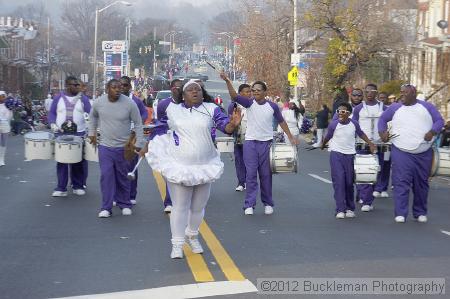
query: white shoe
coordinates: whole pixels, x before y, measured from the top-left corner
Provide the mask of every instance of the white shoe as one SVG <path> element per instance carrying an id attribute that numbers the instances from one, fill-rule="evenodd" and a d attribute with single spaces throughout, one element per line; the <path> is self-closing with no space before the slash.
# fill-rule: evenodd
<path id="1" fill-rule="evenodd" d="M 265 206 L 265 208 L 264 212 L 266 215 L 270 215 L 273 214 L 274 210 L 272 206 L 267 206 L 269 205 Z"/>
<path id="2" fill-rule="evenodd" d="M 377 191 L 375 191 L 374 190 L 373 195 L 375 198 L 381 197 L 381 193 Z"/>
<path id="3" fill-rule="evenodd" d="M 348 218 L 354 218 L 356 216 L 354 212 L 355 211 L 347 210 L 345 214 L 345 217 Z"/>
<path id="4" fill-rule="evenodd" d="M 395 218 L 395 222 L 398 223 L 404 223 L 405 221 L 405 217 L 403 216 L 396 216 Z"/>
<path id="5" fill-rule="evenodd" d="M 86 194 L 85 190 L 81 189 L 74 189 L 73 191 L 73 195 L 74 194 L 81 196 Z"/>
<path id="6" fill-rule="evenodd" d="M 99 218 L 107 218 L 111 216 L 111 213 L 110 212 L 106 210 L 102 210 L 98 215 Z"/>
<path id="7" fill-rule="evenodd" d="M 116 206 L 117 205 L 116 201 L 113 201 L 113 206 Z"/>
<path id="8" fill-rule="evenodd" d="M 130 201 L 132 205 L 136 205 L 137 203 L 137 201 L 133 199 L 131 200 Z"/>
<path id="9" fill-rule="evenodd" d="M 338 213 L 337 213 L 335 217 L 337 218 L 335 219 L 344 219 L 345 217 L 345 213 L 344 212 L 340 212 Z"/>
<path id="10" fill-rule="evenodd" d="M 193 236 L 189 237 L 187 235 L 186 240 L 187 242 L 190 247 L 192 252 L 198 254 L 199 254 L 203 253 L 203 249 L 199 241 L 197 236 Z"/>
<path id="11" fill-rule="evenodd" d="M 422 223 L 426 223 L 427 221 L 427 216 L 423 215 L 420 215 L 417 219 L 418 222 Z"/>
<path id="12" fill-rule="evenodd" d="M 244 186 L 240 185 L 238 185 L 235 190 L 236 191 L 241 192 L 245 190 Z"/>
<path id="13" fill-rule="evenodd" d="M 244 211 L 244 214 L 247 215 L 253 215 L 253 208 L 252 207 L 248 207 L 250 208 L 246 208 Z"/>
<path id="14" fill-rule="evenodd" d="M 164 213 L 168 214 L 172 212 L 172 207 L 173 206 L 169 205 L 165 207 L 163 211 L 164 211 Z"/>
<path id="15" fill-rule="evenodd" d="M 363 200 L 361 199 L 359 199 L 358 202 L 359 204 L 363 204 Z"/>
<path id="16" fill-rule="evenodd" d="M 373 210 L 373 206 L 369 205 L 364 205 L 361 207 L 361 211 L 364 212 L 369 212 Z"/>
<path id="17" fill-rule="evenodd" d="M 388 192 L 386 191 L 382 191 L 381 193 L 381 197 L 384 198 L 388 198 L 389 196 Z"/>
<path id="18" fill-rule="evenodd" d="M 173 259 L 182 259 L 183 257 L 183 245 L 172 245 L 172 250 L 170 256 Z"/>
<path id="19" fill-rule="evenodd" d="M 65 191 L 54 191 L 52 194 L 53 197 L 65 197 L 69 194 Z"/>
<path id="20" fill-rule="evenodd" d="M 123 208 L 122 211 L 122 215 L 124 216 L 128 216 L 132 215 L 132 210 L 129 208 Z"/>

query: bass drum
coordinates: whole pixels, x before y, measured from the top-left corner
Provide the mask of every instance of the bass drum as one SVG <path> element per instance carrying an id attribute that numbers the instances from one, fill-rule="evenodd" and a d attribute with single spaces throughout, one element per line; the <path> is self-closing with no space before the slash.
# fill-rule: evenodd
<path id="1" fill-rule="evenodd" d="M 360 155 L 362 154 L 356 154 L 354 160 L 355 182 L 357 184 L 372 184 L 376 183 L 377 179 L 378 172 L 380 171 L 380 167 L 379 163 L 378 156 L 374 154 Z"/>
<path id="2" fill-rule="evenodd" d="M 272 173 L 298 173 L 298 163 L 297 150 L 295 146 L 290 145 L 283 143 L 273 143 L 270 150 L 270 166 Z"/>
<path id="3" fill-rule="evenodd" d="M 437 148 L 433 148 L 433 159 L 432 164 L 431 175 L 429 176 L 445 176 L 449 177 L 450 175 L 450 147 L 441 147 Z"/>

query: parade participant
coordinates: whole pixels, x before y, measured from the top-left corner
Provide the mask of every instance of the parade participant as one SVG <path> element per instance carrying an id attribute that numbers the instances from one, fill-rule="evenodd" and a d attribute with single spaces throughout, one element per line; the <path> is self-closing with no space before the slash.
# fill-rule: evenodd
<path id="1" fill-rule="evenodd" d="M 170 219 L 170 224 L 172 235 L 172 245 L 171 258 L 183 258 L 183 246 L 186 240 L 194 253 L 202 253 L 203 249 L 198 239 L 199 227 L 203 219 L 206 205 L 210 195 L 211 183 L 219 178 L 223 172 L 224 165 L 211 137 L 211 128 L 214 126 L 225 133 L 231 134 L 240 122 L 240 111 L 236 110 L 230 120 L 215 103 L 207 103 L 203 102 L 201 85 L 192 80 L 183 85 L 183 103 L 179 104 L 167 101 L 164 110 L 167 116 L 167 125 L 171 133 L 154 137 L 141 152 L 141 156 L 145 154 L 148 148 L 147 160 L 152 169 L 161 173 L 168 183 L 171 194 L 173 206 Z"/>
<path id="2" fill-rule="evenodd" d="M 328 126 L 328 121 L 330 112 L 329 109 L 326 104 L 322 104 L 322 110 L 318 111 L 316 115 L 316 119 L 317 137 L 316 143 L 311 146 L 315 147 L 319 147 L 321 146 L 324 134 Z"/>
<path id="3" fill-rule="evenodd" d="M 130 128 L 133 121 L 136 137 L 136 148 L 142 147 L 143 135 L 142 119 L 136 104 L 120 92 L 122 88 L 120 81 L 113 79 L 107 83 L 107 94 L 102 96 L 95 101 L 90 114 L 89 131 L 89 138 L 93 144 L 97 144 L 97 127 L 99 127 L 101 139 L 99 140 L 98 151 L 101 177 L 100 184 L 102 195 L 102 206 L 98 217 L 103 218 L 111 217 L 113 203 L 114 199 L 122 210 L 122 215 L 132 215 L 130 196 L 130 183 L 127 178 L 128 168 L 128 162 L 125 158 L 124 153 L 124 147 L 128 140 L 130 135 Z"/>
<path id="4" fill-rule="evenodd" d="M 289 108 L 281 111 L 283 118 L 286 122 L 291 132 L 295 139 L 299 139 L 300 129 L 299 129 L 302 125 L 303 121 L 303 117 L 300 112 L 300 110 L 297 105 L 298 104 L 296 100 L 292 99 L 289 102 Z M 284 140 L 285 140 L 287 144 L 291 144 L 286 134 L 284 132 Z M 282 133 L 282 128 L 278 125 L 278 131 Z"/>
<path id="5" fill-rule="evenodd" d="M 420 222 L 427 222 L 427 201 L 429 186 L 428 179 L 431 171 L 433 152 L 431 147 L 433 139 L 442 129 L 444 122 L 442 117 L 433 104 L 416 99 L 416 89 L 413 85 L 407 84 L 401 86 L 402 103 L 393 103 L 382 115 L 378 124 L 378 128 L 381 137 L 384 142 L 389 141 L 389 134 L 397 136 L 392 139 L 392 178 L 395 207 L 395 221 L 399 223 L 405 222 L 408 212 L 409 193 L 411 188 L 413 193 L 413 205 L 412 209 L 413 217 Z M 392 128 L 389 133 L 387 124 L 390 120 Z"/>
<path id="6" fill-rule="evenodd" d="M 381 140 L 377 130 L 378 121 L 381 114 L 386 108 L 383 103 L 377 101 L 377 95 L 378 93 L 376 84 L 368 83 L 365 88 L 365 98 L 363 102 L 354 108 L 352 119 L 358 122 L 362 130 L 373 143 L 380 144 Z M 377 183 L 375 184 L 357 184 L 357 191 L 360 197 L 360 203 L 362 203 L 361 211 L 365 212 L 369 212 L 373 210 L 373 206 L 375 186 L 380 184 L 386 181 L 386 177 L 378 174 Z M 384 173 L 382 168 L 384 159 L 384 155 L 383 151 L 379 149 L 377 153 L 381 169 L 379 173 Z M 366 148 L 362 148 L 357 151 L 358 154 L 369 154 L 369 150 Z M 361 143 L 360 139 L 357 143 Z"/>
<path id="7" fill-rule="evenodd" d="M 246 189 L 246 172 L 244 160 L 243 155 L 243 143 L 245 139 L 245 135 L 247 123 L 247 117 L 245 108 L 241 105 L 231 102 L 228 108 L 228 113 L 231 117 L 237 104 L 240 109 L 242 117 L 241 123 L 237 129 L 234 133 L 235 138 L 234 151 L 234 158 L 236 173 L 238 181 L 238 184 L 235 191 L 241 192 Z M 239 95 L 249 98 L 251 97 L 251 86 L 245 83 L 238 86 L 238 91 Z"/>
<path id="8" fill-rule="evenodd" d="M 158 116 L 157 120 L 164 125 L 163 126 L 159 126 L 155 128 L 155 133 L 153 136 L 167 134 L 167 122 L 168 120 L 166 110 L 167 106 L 171 103 L 178 104 L 182 101 L 182 81 L 178 79 L 172 80 L 170 85 L 171 91 L 171 97 L 165 99 L 159 102 L 157 108 L 158 111 L 157 116 Z M 172 203 L 170 195 L 170 190 L 169 192 L 167 181 L 166 184 L 166 191 L 165 198 L 163 203 L 164 207 L 164 213 L 171 213 L 172 209 Z"/>
<path id="9" fill-rule="evenodd" d="M 375 145 L 371 142 L 361 129 L 358 123 L 350 118 L 352 111 L 352 106 L 348 103 L 341 103 L 336 112 L 338 116 L 338 120 L 333 120 L 328 128 L 328 132 L 321 146 L 322 150 L 330 140 L 329 148 L 330 154 L 330 166 L 334 192 L 334 197 L 336 204 L 336 212 L 335 217 L 339 219 L 355 217 L 355 213 L 354 188 L 353 184 L 354 180 L 354 157 L 356 153 L 355 149 L 356 135 L 369 144 L 371 152 L 374 152 L 376 149 Z"/>
<path id="10" fill-rule="evenodd" d="M 50 110 L 53 100 L 53 99 L 51 94 L 48 94 L 47 97 L 44 102 L 44 107 L 47 113 L 48 114 Z"/>
<path id="11" fill-rule="evenodd" d="M 259 173 L 261 195 L 261 199 L 265 207 L 265 214 L 269 215 L 273 213 L 273 209 L 274 203 L 272 197 L 272 175 L 270 167 L 270 149 L 272 144 L 273 136 L 272 119 L 275 118 L 285 133 L 286 133 L 291 144 L 298 144 L 299 140 L 294 138 L 282 116 L 278 105 L 265 99 L 267 88 L 266 84 L 261 81 L 257 81 L 252 84 L 252 98 L 245 97 L 237 94 L 230 79 L 223 72 L 219 75 L 226 82 L 232 101 L 235 101 L 246 108 L 248 122 L 243 150 L 247 176 L 246 177 L 246 196 L 244 206 L 244 213 L 247 215 L 253 215 L 258 189 L 258 184 L 257 177 Z"/>
<path id="12" fill-rule="evenodd" d="M 120 81 L 122 90 L 122 94 L 132 99 L 137 106 L 139 110 L 141 118 L 143 123 L 145 122 L 148 116 L 147 110 L 142 100 L 130 92 L 131 88 L 131 79 L 127 76 L 121 76 Z M 130 202 L 134 205 L 136 204 L 137 192 L 138 175 L 138 171 L 136 168 L 135 175 L 135 179 L 130 182 Z M 137 163 L 139 158 L 136 154 L 129 163 L 129 167 L 127 171 L 132 172 Z"/>
<path id="13" fill-rule="evenodd" d="M 11 122 L 13 116 L 13 112 L 9 109 L 7 108 L 5 104 L 6 96 L 6 92 L 4 91 L 0 91 L 0 167 L 5 165 L 5 157 L 7 145 L 7 142 L 8 136 L 11 130 L 10 122 Z"/>
<path id="14" fill-rule="evenodd" d="M 386 92 L 380 92 L 378 96 L 378 101 L 383 103 L 386 108 L 389 107 L 392 102 L 391 103 L 390 98 Z"/>
<path id="15" fill-rule="evenodd" d="M 64 135 L 68 135 L 85 136 L 86 130 L 86 126 L 85 113 L 89 114 L 91 109 L 91 105 L 88 98 L 79 93 L 80 84 L 77 78 L 69 75 L 65 80 L 66 90 L 55 97 L 53 101 L 49 112 L 48 121 L 52 130 L 57 136 Z M 85 184 L 87 176 L 87 161 L 83 159 L 80 163 L 67 164 L 57 162 L 57 187 L 51 195 L 55 197 L 63 197 L 67 196 L 67 187 L 69 175 L 69 167 L 70 169 L 70 177 L 73 193 L 80 196 L 85 194 Z M 67 129 L 69 124 L 75 132 L 69 132 Z"/>

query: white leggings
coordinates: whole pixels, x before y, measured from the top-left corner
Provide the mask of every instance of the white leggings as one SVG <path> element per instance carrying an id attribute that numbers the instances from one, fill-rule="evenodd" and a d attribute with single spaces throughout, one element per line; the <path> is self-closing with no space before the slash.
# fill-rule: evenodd
<path id="1" fill-rule="evenodd" d="M 198 235 L 199 227 L 203 219 L 206 205 L 209 199 L 210 193 L 211 183 L 204 184 L 193 186 L 184 186 L 179 184 L 168 182 L 168 186 L 172 201 L 172 209 L 170 217 L 170 223 L 172 235 L 172 244 L 184 244 L 185 240 L 185 236 L 194 236 Z"/>

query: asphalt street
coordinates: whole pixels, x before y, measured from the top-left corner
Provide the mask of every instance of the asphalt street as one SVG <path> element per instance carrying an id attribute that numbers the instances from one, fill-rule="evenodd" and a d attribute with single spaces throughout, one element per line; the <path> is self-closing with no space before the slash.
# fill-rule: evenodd
<path id="1" fill-rule="evenodd" d="M 242 209 L 244 194 L 234 191 L 236 180 L 233 163 L 229 155 L 221 155 L 225 165 L 224 175 L 213 186 L 201 232 L 205 253 L 201 256 L 191 256 L 180 261 L 170 259 L 170 239 L 169 218 L 164 212 L 158 183 L 162 183 L 158 175 L 154 175 L 147 163 L 142 163 L 139 170 L 138 204 L 134 207 L 132 216 L 122 216 L 119 209 L 113 210 L 113 218 L 97 219 L 101 201 L 98 164 L 90 161 L 87 193 L 84 197 L 71 194 L 65 198 L 52 198 L 51 194 L 56 182 L 56 163 L 52 161 L 24 161 L 23 136 L 10 137 L 6 159 L 7 165 L 0 168 L 0 201 L 3 205 L 0 220 L 0 298 L 57 298 L 86 295 L 90 298 L 102 298 L 94 294 L 117 293 L 104 298 L 202 298 L 201 285 L 206 283 L 226 283 L 222 298 L 298 298 L 297 295 L 264 295 L 255 293 L 258 278 L 374 278 L 378 277 L 399 278 L 450 278 L 450 178 L 436 178 L 432 180 L 429 197 L 429 221 L 425 224 L 417 223 L 410 218 L 403 224 L 394 223 L 392 198 L 376 199 L 373 212 L 367 213 L 358 211 L 355 219 L 336 220 L 334 216 L 334 204 L 327 152 L 318 150 L 306 151 L 306 142 L 302 143 L 299 153 L 299 173 L 273 175 L 274 212 L 271 216 L 264 215 L 262 205 L 259 201 L 254 216 L 245 216 Z M 222 81 L 207 82 L 207 88 L 222 91 L 226 88 Z M 196 284 L 192 295 L 184 288 L 184 297 L 175 295 L 183 286 Z M 301 298 L 344 298 L 336 295 L 322 296 L 306 295 Z M 241 292 L 233 281 L 248 281 Z M 155 295 L 154 289 L 169 287 L 161 290 L 164 295 Z M 372 298 L 375 296 L 359 295 L 350 298 Z M 381 298 L 398 298 L 394 295 L 380 295 Z M 449 298 L 449 294 L 427 298 Z M 411 295 L 401 297 L 414 298 L 425 297 Z"/>

